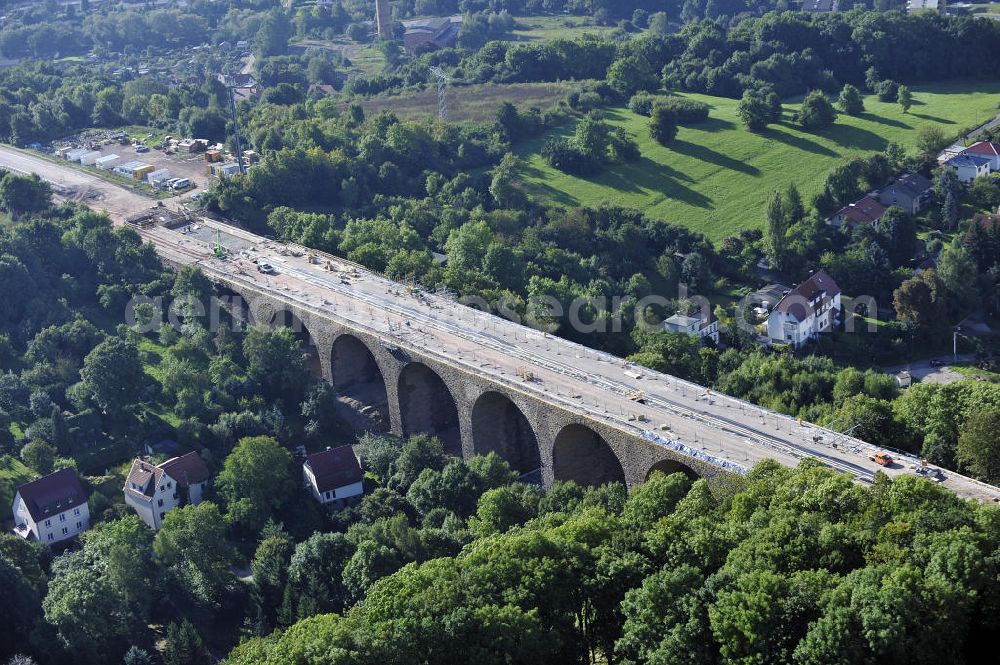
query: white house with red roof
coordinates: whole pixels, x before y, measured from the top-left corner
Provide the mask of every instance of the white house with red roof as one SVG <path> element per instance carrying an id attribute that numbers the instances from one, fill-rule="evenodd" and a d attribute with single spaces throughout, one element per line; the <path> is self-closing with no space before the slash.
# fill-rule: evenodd
<path id="1" fill-rule="evenodd" d="M 179 457 L 175 457 L 155 466 L 139 458 L 134 460 L 123 489 L 125 503 L 134 509 L 144 523 L 155 530 L 160 530 L 165 514 L 174 509 L 189 504 L 197 504 L 201 502 L 205 486 L 209 478 L 209 471 L 205 463 L 197 452 L 191 452 Z"/>
<path id="2" fill-rule="evenodd" d="M 14 517 L 14 533 L 27 540 L 35 540 L 47 544 L 52 544 L 72 538 L 89 529 L 90 521 L 87 495 L 75 471 L 71 468 L 65 468 L 18 487 L 11 509 Z"/>
<path id="3" fill-rule="evenodd" d="M 996 172 L 1000 171 L 1000 145 L 986 141 L 979 141 L 966 148 L 962 152 L 963 155 L 975 155 L 987 158 L 989 161 L 991 171 Z"/>
<path id="4" fill-rule="evenodd" d="M 789 344 L 795 347 L 801 346 L 821 333 L 831 331 L 839 320 L 842 307 L 841 300 L 841 289 L 825 271 L 819 270 L 786 294 L 774 307 L 768 315 L 767 324 L 768 336 L 772 343 Z"/>
<path id="5" fill-rule="evenodd" d="M 303 466 L 303 481 L 315 499 L 321 503 L 336 508 L 342 508 L 364 494 L 363 473 L 359 459 L 352 446 L 344 445 L 307 456 Z"/>

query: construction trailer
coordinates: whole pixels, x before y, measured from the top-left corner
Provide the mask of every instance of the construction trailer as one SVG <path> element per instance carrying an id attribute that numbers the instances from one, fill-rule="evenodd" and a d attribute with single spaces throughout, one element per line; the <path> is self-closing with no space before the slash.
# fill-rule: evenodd
<path id="1" fill-rule="evenodd" d="M 209 164 L 208 169 L 209 173 L 218 177 L 229 177 L 240 173 L 240 165 L 234 161 L 221 164 Z"/>
<path id="2" fill-rule="evenodd" d="M 169 169 L 157 169 L 145 175 L 147 182 L 152 185 L 158 187 L 162 186 L 171 177 Z"/>
<path id="3" fill-rule="evenodd" d="M 91 166 L 95 164 L 97 159 L 101 157 L 101 151 L 91 151 L 84 155 L 80 157 L 80 164 L 87 166 Z"/>
<path id="4" fill-rule="evenodd" d="M 151 172 L 156 170 L 155 166 L 139 161 L 131 161 L 114 168 L 115 172 L 132 178 L 137 181 L 142 181 Z"/>
<path id="5" fill-rule="evenodd" d="M 119 155 L 115 154 L 111 154 L 97 158 L 93 164 L 99 169 L 105 170 L 110 169 L 118 163 L 120 159 Z"/>
<path id="6" fill-rule="evenodd" d="M 91 152 L 89 149 L 83 148 L 75 148 L 67 151 L 64 158 L 69 161 L 74 162 L 80 162 L 81 158 Z"/>

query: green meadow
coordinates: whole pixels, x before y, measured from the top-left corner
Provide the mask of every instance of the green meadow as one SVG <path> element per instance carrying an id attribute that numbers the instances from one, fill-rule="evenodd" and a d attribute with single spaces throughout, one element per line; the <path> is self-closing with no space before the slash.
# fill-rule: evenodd
<path id="1" fill-rule="evenodd" d="M 783 121 L 756 135 L 745 129 L 737 114 L 737 100 L 693 94 L 686 96 L 706 102 L 712 107 L 709 120 L 697 126 L 681 127 L 675 142 L 665 148 L 648 137 L 648 119 L 619 107 L 605 112 L 609 123 L 622 127 L 638 142 L 642 155 L 637 162 L 611 165 L 596 176 L 582 178 L 552 169 L 539 154 L 544 138 L 524 143 L 516 150 L 525 163 L 520 175 L 530 195 L 551 204 L 567 206 L 594 205 L 607 202 L 638 208 L 655 217 L 685 225 L 716 241 L 745 227 L 763 227 L 765 203 L 769 192 L 795 183 L 806 201 L 819 192 L 829 171 L 850 157 L 883 150 L 890 141 L 914 152 L 920 126 L 937 125 L 949 136 L 959 137 L 963 132 L 994 117 L 1000 110 L 1000 82 L 961 82 L 913 88 L 914 104 L 906 115 L 896 103 L 881 103 L 873 95 L 865 98 L 866 111 L 856 118 L 841 113 L 833 126 L 815 133 L 804 131 L 793 122 L 798 103 L 785 104 Z M 554 130 L 553 135 L 571 135 L 573 124 Z"/>

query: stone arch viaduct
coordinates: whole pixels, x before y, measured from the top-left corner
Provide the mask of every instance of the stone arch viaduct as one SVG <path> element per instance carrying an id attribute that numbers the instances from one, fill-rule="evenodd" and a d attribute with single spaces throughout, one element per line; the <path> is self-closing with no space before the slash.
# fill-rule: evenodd
<path id="1" fill-rule="evenodd" d="M 252 287 L 240 281 L 212 274 L 223 297 L 239 297 L 242 318 L 250 324 L 291 327 L 300 341 L 314 375 L 329 382 L 351 414 L 353 423 L 366 430 L 405 436 L 425 433 L 439 437 L 448 453 L 466 458 L 495 451 L 522 474 L 538 474 L 546 487 L 558 480 L 573 480 L 585 486 L 620 480 L 630 487 L 645 481 L 653 470 L 684 473 L 691 477 L 710 477 L 725 472 L 716 466 L 655 444 L 579 410 L 556 404 L 497 376 L 460 367 L 431 350 L 384 337 L 353 323 L 281 298 L 279 294 Z"/>

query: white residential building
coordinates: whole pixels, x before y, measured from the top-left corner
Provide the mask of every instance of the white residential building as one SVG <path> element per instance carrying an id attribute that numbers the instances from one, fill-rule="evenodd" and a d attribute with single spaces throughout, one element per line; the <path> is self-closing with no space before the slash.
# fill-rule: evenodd
<path id="1" fill-rule="evenodd" d="M 979 141 L 964 149 L 961 154 L 970 155 L 975 155 L 988 158 L 990 162 L 990 169 L 994 172 L 1000 172 L 1000 144 L 984 141 Z"/>
<path id="2" fill-rule="evenodd" d="M 209 477 L 209 471 L 201 457 L 194 451 L 180 457 L 176 457 L 155 466 L 138 458 L 134 460 L 123 489 L 125 503 L 133 508 L 143 521 L 154 530 L 159 530 L 166 513 L 175 508 L 190 504 L 197 504 L 201 502 L 204 489 Z"/>
<path id="3" fill-rule="evenodd" d="M 989 175 L 991 171 L 991 165 L 992 161 L 988 156 L 972 153 L 964 153 L 950 159 L 946 163 L 947 166 L 953 169 L 959 181 L 966 184 L 970 183 L 976 178 Z"/>
<path id="4" fill-rule="evenodd" d="M 768 315 L 767 325 L 768 336 L 773 343 L 788 344 L 799 347 L 822 332 L 830 332 L 838 321 L 842 307 L 841 302 L 841 290 L 834 280 L 824 270 L 819 270 L 807 280 L 793 289 L 778 302 Z"/>
<path id="5" fill-rule="evenodd" d="M 22 538 L 52 544 L 72 538 L 90 527 L 90 518 L 86 492 L 73 468 L 65 468 L 19 487 L 13 500 L 12 511 L 14 518 L 14 533 Z"/>
<path id="6" fill-rule="evenodd" d="M 352 446 L 346 445 L 307 456 L 303 466 L 303 480 L 315 499 L 321 503 L 336 508 L 342 508 L 350 502 L 363 495 L 363 472 L 358 458 Z"/>
<path id="7" fill-rule="evenodd" d="M 717 344 L 719 340 L 719 323 L 717 318 L 710 313 L 705 317 L 699 316 L 688 316 L 678 313 L 663 321 L 663 327 L 665 331 L 670 332 L 681 333 L 698 336 L 703 340 L 710 339 Z"/>

